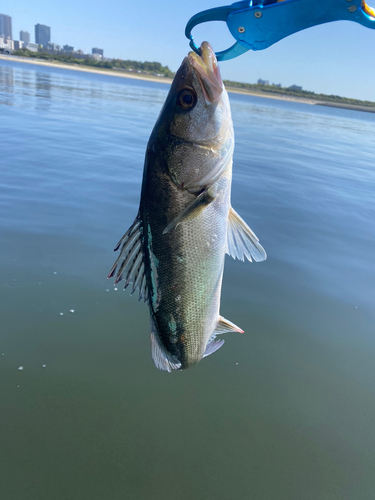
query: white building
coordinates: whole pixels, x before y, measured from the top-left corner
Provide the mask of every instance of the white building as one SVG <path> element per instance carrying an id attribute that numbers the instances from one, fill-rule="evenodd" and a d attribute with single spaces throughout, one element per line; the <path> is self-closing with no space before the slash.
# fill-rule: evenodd
<path id="1" fill-rule="evenodd" d="M 61 50 L 61 46 L 57 44 L 50 42 L 48 42 L 47 47 L 48 50 L 56 51 L 60 51 Z"/>
<path id="2" fill-rule="evenodd" d="M 2 37 L 0 37 L 0 46 L 1 52 L 14 50 L 14 44 L 13 40 L 7 39 L 6 40 Z"/>
<path id="3" fill-rule="evenodd" d="M 268 80 L 258 79 L 258 85 L 269 85 L 269 81 Z"/>
<path id="4" fill-rule="evenodd" d="M 34 52 L 38 52 L 39 45 L 38 44 L 29 42 L 30 43 L 25 44 L 24 48 L 25 48 L 30 51 Z"/>

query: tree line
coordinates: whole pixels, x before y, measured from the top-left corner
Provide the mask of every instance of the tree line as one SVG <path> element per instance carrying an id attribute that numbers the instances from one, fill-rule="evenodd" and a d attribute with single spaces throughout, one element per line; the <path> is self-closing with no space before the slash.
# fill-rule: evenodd
<path id="1" fill-rule="evenodd" d="M 333 95 L 318 94 L 312 91 L 293 89 L 271 85 L 241 83 L 228 80 L 224 80 L 225 87 L 230 87 L 238 89 L 283 95 L 306 98 L 315 100 L 335 103 L 340 104 L 347 104 L 355 106 L 360 106 L 375 107 L 375 102 L 369 101 L 365 101 Z"/>

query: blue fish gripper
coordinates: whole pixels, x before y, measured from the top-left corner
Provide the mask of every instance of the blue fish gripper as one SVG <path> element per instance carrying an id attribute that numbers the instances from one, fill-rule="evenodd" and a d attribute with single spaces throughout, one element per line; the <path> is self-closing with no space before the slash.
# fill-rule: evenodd
<path id="1" fill-rule="evenodd" d="M 344 20 L 356 22 L 368 28 L 375 29 L 375 10 L 368 5 L 365 0 L 244 0 L 228 6 L 219 7 L 203 11 L 195 15 L 188 21 L 185 31 L 186 36 L 190 41 L 191 48 L 199 54 L 200 50 L 194 41 L 192 30 L 196 25 L 212 21 L 226 21 L 229 30 L 236 42 L 226 50 L 216 53 L 217 59 L 221 61 L 232 59 L 250 50 L 263 50 L 284 38 L 297 32 L 318 25 L 335 21 Z"/>

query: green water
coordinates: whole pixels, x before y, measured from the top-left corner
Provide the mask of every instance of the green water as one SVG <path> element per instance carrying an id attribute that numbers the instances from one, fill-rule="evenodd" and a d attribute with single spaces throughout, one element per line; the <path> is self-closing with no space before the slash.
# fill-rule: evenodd
<path id="1" fill-rule="evenodd" d="M 0 95 L 1 131 L 0 180 L 0 294 L 1 314 L 0 357 L 0 498 L 6 500 L 101 500 L 140 499 L 371 500 L 375 490 L 375 339 L 374 328 L 375 248 L 374 147 L 375 117 L 368 114 L 233 95 L 231 99 L 237 140 L 234 165 L 233 206 L 255 231 L 267 251 L 269 260 L 261 264 L 244 264 L 227 258 L 224 276 L 221 314 L 245 329 L 245 335 L 227 334 L 225 346 L 190 370 L 169 374 L 155 370 L 151 357 L 147 307 L 105 279 L 115 257 L 112 249 L 136 215 L 145 145 L 168 89 L 164 85 L 0 62 L 0 79 L 5 89 Z"/>

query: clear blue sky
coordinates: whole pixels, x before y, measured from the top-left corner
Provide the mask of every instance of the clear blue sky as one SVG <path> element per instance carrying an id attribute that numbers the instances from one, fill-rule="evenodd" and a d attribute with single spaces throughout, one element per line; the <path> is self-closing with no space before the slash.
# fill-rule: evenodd
<path id="1" fill-rule="evenodd" d="M 103 48 L 106 56 L 126 59 L 158 61 L 175 71 L 189 49 L 184 33 L 185 25 L 190 17 L 201 10 L 233 3 L 216 0 L 192 0 L 185 2 L 174 0 L 147 0 L 131 2 L 127 0 L 67 0 L 57 3 L 46 0 L 19 0 L 5 3 L 1 8 L 2 13 L 11 15 L 13 23 L 13 38 L 18 39 L 20 29 L 29 31 L 34 42 L 34 24 L 41 23 L 51 27 L 52 42 L 72 45 L 89 53 L 92 47 Z M 308 90 L 375 101 L 375 31 L 350 22 L 337 22 L 316 27 L 291 36 L 268 49 L 256 52 L 250 51 L 236 59 L 221 64 L 222 76 L 227 79 L 253 83 L 260 77 L 285 86 L 297 84 Z M 200 25 L 194 31 L 195 41 L 200 42 L 205 39 L 212 43 L 216 51 L 227 48 L 233 41 L 224 22 Z"/>

